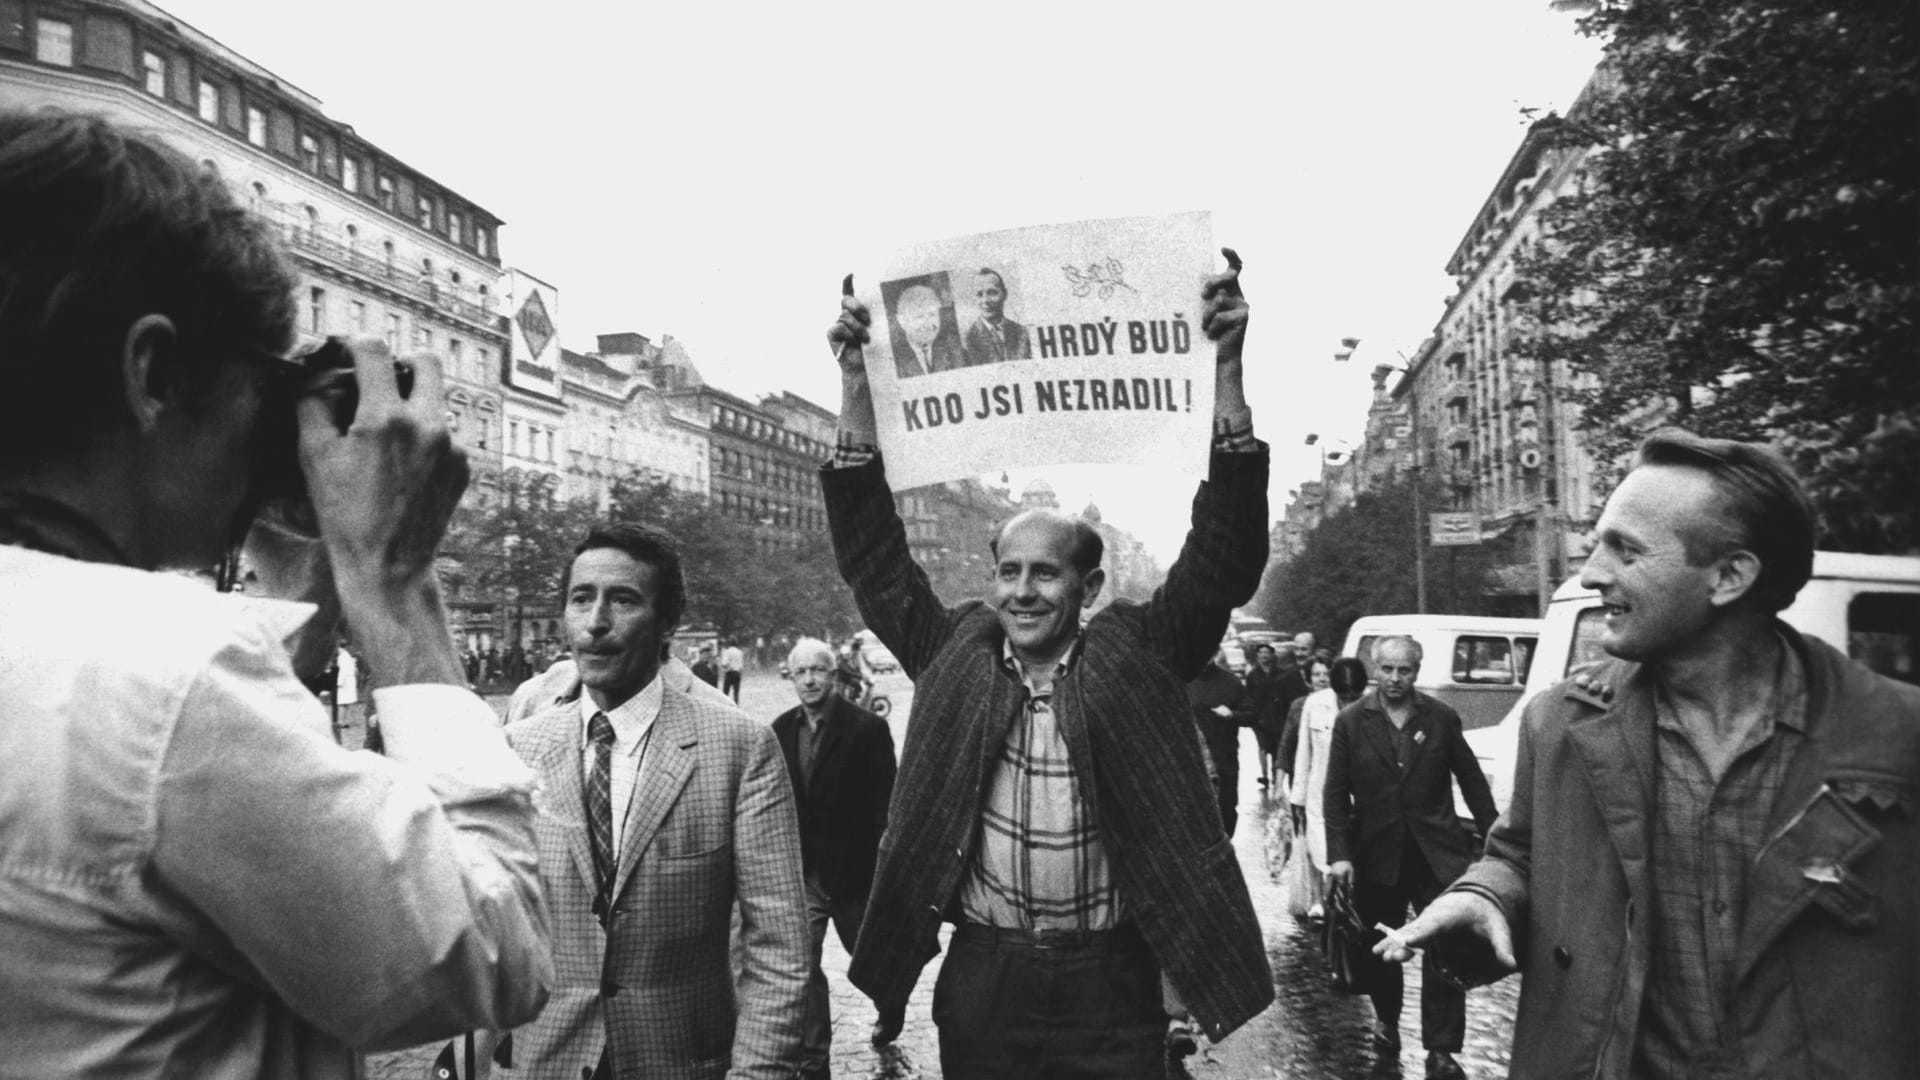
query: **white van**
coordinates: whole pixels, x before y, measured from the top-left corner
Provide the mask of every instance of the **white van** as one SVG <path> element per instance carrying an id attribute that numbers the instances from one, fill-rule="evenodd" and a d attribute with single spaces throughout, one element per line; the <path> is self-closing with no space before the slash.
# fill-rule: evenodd
<path id="1" fill-rule="evenodd" d="M 1819 638 L 1883 675 L 1910 683 L 1920 683 L 1920 557 L 1816 552 L 1811 579 L 1780 616 L 1803 634 Z M 1527 702 L 1583 665 L 1606 657 L 1599 645 L 1604 617 L 1597 593 L 1580 586 L 1577 577 L 1562 584 L 1549 605 L 1524 693 L 1498 725 L 1467 736 L 1490 782 L 1497 806 L 1504 809 L 1511 792 L 1513 763 L 1521 714 Z"/>
<path id="2" fill-rule="evenodd" d="M 1385 637 L 1408 636 L 1419 642 L 1424 652 L 1416 687 L 1451 706 L 1459 715 L 1466 730 L 1495 727 L 1521 694 L 1534 658 L 1543 620 L 1449 615 L 1384 615 L 1361 617 L 1349 630 L 1342 655 L 1357 657 L 1366 665 L 1370 681 L 1374 681 L 1372 652 L 1376 642 Z"/>

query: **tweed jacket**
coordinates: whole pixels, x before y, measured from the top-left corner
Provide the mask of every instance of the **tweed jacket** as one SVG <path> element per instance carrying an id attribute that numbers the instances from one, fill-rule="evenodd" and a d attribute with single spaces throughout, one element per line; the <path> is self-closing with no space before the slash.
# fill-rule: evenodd
<path id="1" fill-rule="evenodd" d="M 1498 816 L 1488 782 L 1464 736 L 1459 715 L 1448 705 L 1416 690 L 1408 730 L 1414 743 L 1404 774 L 1398 765 L 1392 725 L 1377 690 L 1371 690 L 1336 716 L 1323 791 L 1328 861 L 1352 861 L 1358 881 L 1382 885 L 1396 885 L 1405 842 L 1415 844 L 1441 886 L 1457 878 L 1473 859 L 1473 840 L 1457 819 L 1451 784 L 1456 778 L 1479 831 L 1484 833 Z"/>
<path id="2" fill-rule="evenodd" d="M 772 728 L 779 741 L 795 791 L 804 866 L 834 900 L 864 901 L 871 887 L 876 853 L 885 826 L 896 773 L 896 759 L 891 731 L 885 720 L 836 694 L 830 694 L 809 781 L 802 782 L 798 741 L 804 722 L 803 707 L 797 706 L 773 720 Z"/>
<path id="3" fill-rule="evenodd" d="M 507 740 L 538 775 L 540 816 L 536 828 L 541 873 L 551 911 L 558 982 L 544 1013 L 514 1033 L 513 1068 L 494 1075 L 535 1080 L 577 1080 L 610 1042 L 614 1076 L 788 1078 L 798 1067 L 804 992 L 810 957 L 792 792 L 775 736 L 736 709 L 678 690 L 669 679 L 626 817 L 617 874 L 604 929 L 594 910 L 595 880 L 584 806 L 578 698 L 552 705 L 506 728 Z M 736 988 L 729 952 L 730 921 L 737 897 L 746 965 Z"/>
<path id="4" fill-rule="evenodd" d="M 1912 1076 L 1920 1054 L 1920 689 L 1876 675 L 1824 644 L 1777 623 L 1777 630 L 1802 657 L 1807 677 L 1806 727 L 1769 821 L 1768 840 L 1748 872 L 1732 1002 L 1743 1056 L 1736 1073 L 1752 1080 L 1885 1080 Z M 1655 743 L 1654 686 L 1640 665 L 1612 660 L 1597 673 L 1598 682 L 1617 689 L 1611 704 L 1565 683 L 1541 695 L 1527 708 L 1519 738 L 1512 801 L 1488 839 L 1487 854 L 1455 885 L 1496 899 L 1514 929 L 1523 978 L 1511 1059 L 1512 1076 L 1628 1078 L 1649 965 L 1650 851 Z"/>
<path id="5" fill-rule="evenodd" d="M 1267 453 L 1264 445 L 1250 453 L 1217 452 L 1193 503 L 1191 532 L 1165 583 L 1146 604 L 1116 601 L 1087 620 L 1077 661 L 1054 684 L 1052 706 L 1075 769 L 1095 803 L 1116 886 L 1164 973 L 1207 1033 L 1217 1040 L 1269 1005 L 1274 992 L 1264 941 L 1240 867 L 1221 823 L 1188 709 L 1184 685 L 1208 665 L 1234 608 L 1256 589 L 1266 558 Z M 924 964 L 936 953 L 939 922 L 950 916 L 978 833 L 980 812 L 1007 730 L 1023 710 L 1024 687 L 1001 663 L 1005 636 L 995 610 L 979 601 L 944 607 L 913 560 L 877 455 L 865 465 L 822 469 L 822 478 L 836 558 L 865 619 L 916 682 L 915 699 L 873 889 L 849 972 L 849 979 L 883 1007 L 903 1006 Z"/>

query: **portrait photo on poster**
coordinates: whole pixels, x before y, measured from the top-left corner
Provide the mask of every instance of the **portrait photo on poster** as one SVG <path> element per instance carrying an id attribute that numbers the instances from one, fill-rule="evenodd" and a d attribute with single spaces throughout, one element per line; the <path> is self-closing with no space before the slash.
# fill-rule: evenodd
<path id="1" fill-rule="evenodd" d="M 880 287 L 890 333 L 895 366 L 899 379 L 912 378 L 966 366 L 950 274 L 944 270 L 880 283 Z"/>

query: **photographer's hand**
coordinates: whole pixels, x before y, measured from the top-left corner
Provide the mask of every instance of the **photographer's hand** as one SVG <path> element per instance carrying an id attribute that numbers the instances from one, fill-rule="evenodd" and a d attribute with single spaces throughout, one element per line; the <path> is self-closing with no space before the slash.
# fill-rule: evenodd
<path id="1" fill-rule="evenodd" d="M 322 396 L 303 397 L 298 408 L 302 465 L 347 622 L 371 659 L 374 687 L 414 683 L 465 683 L 464 672 L 449 636 L 433 567 L 434 556 L 469 478 L 466 454 L 452 443 L 446 421 L 439 358 L 424 353 L 407 357 L 415 376 L 410 396 L 402 397 L 390 351 L 378 339 L 356 339 L 350 346 L 359 393 L 357 412 L 344 434 L 336 426 L 329 399 Z"/>

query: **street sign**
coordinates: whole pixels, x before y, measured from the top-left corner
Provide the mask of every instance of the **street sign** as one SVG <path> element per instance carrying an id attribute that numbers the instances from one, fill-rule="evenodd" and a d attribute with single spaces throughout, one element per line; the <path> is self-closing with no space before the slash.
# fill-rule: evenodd
<path id="1" fill-rule="evenodd" d="M 1480 542 L 1480 522 L 1473 512 L 1436 512 L 1429 515 L 1430 529 L 1430 545 L 1435 546 L 1464 546 L 1475 545 Z"/>

